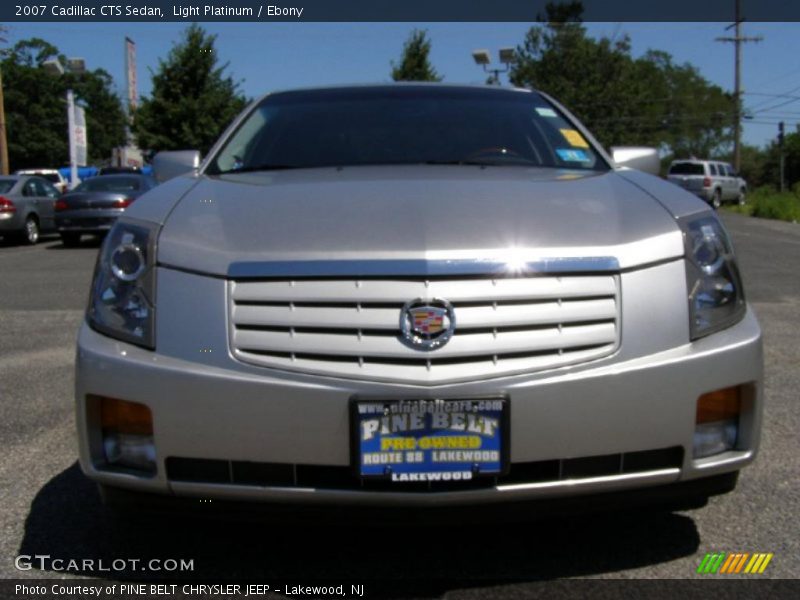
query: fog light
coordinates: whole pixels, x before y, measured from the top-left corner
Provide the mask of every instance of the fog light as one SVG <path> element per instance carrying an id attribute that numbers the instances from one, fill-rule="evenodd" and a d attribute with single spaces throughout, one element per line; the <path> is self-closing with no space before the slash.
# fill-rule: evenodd
<path id="1" fill-rule="evenodd" d="M 152 436 L 135 435 L 104 431 L 103 445 L 106 461 L 111 465 L 131 468 L 154 473 L 156 468 L 155 457 L 155 450 Z"/>
<path id="2" fill-rule="evenodd" d="M 701 396 L 698 400 L 696 416 L 696 425 L 693 442 L 693 458 L 700 458 L 715 455 L 733 449 L 736 444 L 738 438 L 739 418 L 741 410 L 741 387 L 731 387 L 707 393 Z"/>
<path id="3" fill-rule="evenodd" d="M 721 453 L 733 449 L 736 443 L 738 435 L 738 422 L 731 420 L 697 425 L 695 430 L 693 442 L 693 454 L 694 458 L 701 458 Z"/>
<path id="4" fill-rule="evenodd" d="M 103 449 L 106 461 L 109 465 L 145 471 L 151 474 L 156 472 L 156 458 L 153 435 L 152 413 L 147 405 L 112 398 L 100 397 L 100 405 Z"/>

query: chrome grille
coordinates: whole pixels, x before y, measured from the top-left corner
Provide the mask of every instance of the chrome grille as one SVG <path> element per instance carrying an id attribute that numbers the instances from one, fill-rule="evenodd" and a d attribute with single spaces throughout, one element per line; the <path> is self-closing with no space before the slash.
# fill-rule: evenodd
<path id="1" fill-rule="evenodd" d="M 259 365 L 350 378 L 404 382 L 428 385 L 506 375 L 519 372 L 549 369 L 596 359 L 613 353 L 619 341 L 619 303 L 618 280 L 615 275 L 545 276 L 489 279 L 375 280 L 230 281 L 229 294 L 231 348 L 239 360 Z M 430 352 L 412 348 L 401 341 L 400 312 L 407 300 L 444 298 L 453 304 L 457 320 L 456 332 L 447 344 Z"/>

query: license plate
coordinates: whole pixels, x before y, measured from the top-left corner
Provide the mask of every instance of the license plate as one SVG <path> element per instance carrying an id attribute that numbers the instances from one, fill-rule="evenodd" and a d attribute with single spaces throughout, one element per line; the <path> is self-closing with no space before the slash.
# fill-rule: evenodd
<path id="1" fill-rule="evenodd" d="M 352 418 L 354 460 L 357 472 L 362 478 L 383 478 L 395 482 L 450 481 L 467 480 L 482 476 L 494 476 L 504 472 L 508 447 L 508 413 L 507 400 L 500 398 L 481 399 L 370 401 L 354 401 Z"/>

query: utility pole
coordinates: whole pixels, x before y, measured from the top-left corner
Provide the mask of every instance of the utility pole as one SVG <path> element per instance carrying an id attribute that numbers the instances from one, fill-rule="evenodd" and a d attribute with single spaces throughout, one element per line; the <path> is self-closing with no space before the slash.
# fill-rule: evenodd
<path id="1" fill-rule="evenodd" d="M 780 155 L 779 157 L 780 163 L 780 192 L 784 192 L 785 188 L 785 178 L 784 174 L 785 170 L 784 138 L 784 128 L 785 124 L 782 120 L 779 124 L 778 142 Z"/>
<path id="2" fill-rule="evenodd" d="M 4 102 L 2 78 L 2 75 L 0 71 L 0 174 L 5 175 L 9 175 L 9 161 L 7 144 L 6 125 L 5 121 Z"/>
<path id="3" fill-rule="evenodd" d="M 725 42 L 732 42 L 735 46 L 735 68 L 734 91 L 734 155 L 733 160 L 735 169 L 738 173 L 740 169 L 740 159 L 741 153 L 740 149 L 741 139 L 741 78 L 740 74 L 741 68 L 741 44 L 748 42 L 759 42 L 763 40 L 762 36 L 747 37 L 741 35 L 741 25 L 743 21 L 741 14 L 741 0 L 735 0 L 735 22 L 725 29 L 735 28 L 735 37 L 719 37 L 714 41 Z"/>

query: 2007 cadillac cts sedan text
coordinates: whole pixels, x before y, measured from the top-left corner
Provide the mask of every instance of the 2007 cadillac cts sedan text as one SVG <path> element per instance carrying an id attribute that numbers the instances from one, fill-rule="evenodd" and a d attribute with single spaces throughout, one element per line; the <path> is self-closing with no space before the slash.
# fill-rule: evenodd
<path id="1" fill-rule="evenodd" d="M 109 497 L 155 495 L 273 502 L 405 506 L 450 506 L 555 498 L 703 498 L 734 489 L 739 470 L 755 458 L 762 411 L 762 354 L 760 326 L 747 304 L 730 239 L 714 212 L 696 196 L 641 170 L 658 163 L 656 152 L 640 148 L 615 149 L 613 160 L 567 110 L 542 92 L 486 87 L 408 84 L 314 89 L 272 93 L 256 101 L 234 122 L 201 164 L 196 152 L 164 153 L 155 160 L 163 178 L 184 170 L 134 203 L 107 236 L 97 262 L 86 319 L 78 336 L 76 392 L 81 466 Z"/>

